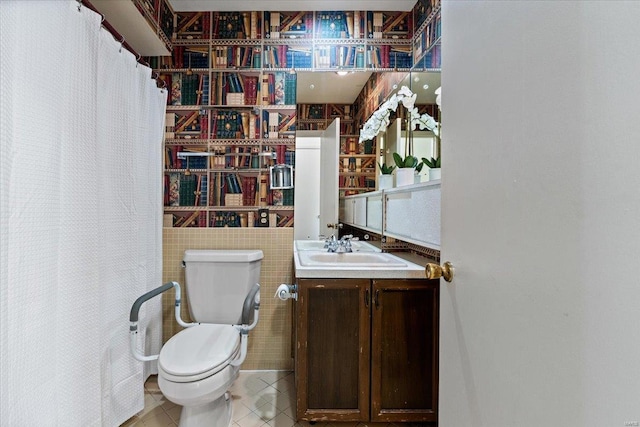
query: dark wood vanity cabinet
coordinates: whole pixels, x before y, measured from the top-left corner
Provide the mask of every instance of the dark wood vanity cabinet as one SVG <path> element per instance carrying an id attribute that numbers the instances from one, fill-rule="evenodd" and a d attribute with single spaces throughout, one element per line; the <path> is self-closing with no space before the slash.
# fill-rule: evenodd
<path id="1" fill-rule="evenodd" d="M 319 421 L 365 421 L 369 419 L 370 341 L 370 281 L 363 279 L 298 279 L 298 300 L 295 305 L 296 313 L 296 331 L 295 362 L 297 406 L 297 416 L 298 420 Z"/>
<path id="2" fill-rule="evenodd" d="M 437 422 L 438 372 L 438 331 L 439 287 L 437 280 L 370 279 L 297 279 L 299 298 L 295 305 L 295 366 L 298 420 L 320 421 Z"/>

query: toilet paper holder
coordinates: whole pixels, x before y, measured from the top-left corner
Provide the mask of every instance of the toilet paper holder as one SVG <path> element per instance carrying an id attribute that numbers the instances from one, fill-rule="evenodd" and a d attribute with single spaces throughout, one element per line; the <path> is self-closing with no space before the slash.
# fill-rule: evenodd
<path id="1" fill-rule="evenodd" d="M 278 298 L 282 300 L 293 299 L 297 301 L 298 300 L 297 285 L 281 284 L 277 289 L 274 298 Z"/>

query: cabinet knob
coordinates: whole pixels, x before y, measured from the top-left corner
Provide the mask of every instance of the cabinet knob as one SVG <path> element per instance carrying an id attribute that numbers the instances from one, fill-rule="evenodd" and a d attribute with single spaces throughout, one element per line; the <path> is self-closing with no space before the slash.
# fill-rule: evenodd
<path id="1" fill-rule="evenodd" d="M 452 264 L 447 261 L 441 266 L 437 264 L 433 263 L 428 263 L 425 267 L 425 274 L 428 279 L 438 279 L 443 277 L 445 281 L 450 282 L 452 281 L 454 274 L 454 269 Z"/>

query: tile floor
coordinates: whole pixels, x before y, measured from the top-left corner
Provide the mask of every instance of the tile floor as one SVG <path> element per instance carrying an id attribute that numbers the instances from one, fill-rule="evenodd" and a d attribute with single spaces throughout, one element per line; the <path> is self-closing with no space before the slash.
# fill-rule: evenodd
<path id="1" fill-rule="evenodd" d="M 295 392 L 293 371 L 241 371 L 231 390 L 233 402 L 233 411 L 231 427 L 312 427 L 309 423 L 304 421 L 296 422 L 294 413 L 295 409 Z M 165 399 L 157 384 L 157 376 L 151 376 L 145 384 L 145 405 L 144 410 L 120 426 L 123 427 L 178 427 L 181 407 Z M 324 423 L 318 422 L 313 427 L 368 427 L 366 423 Z M 419 427 L 423 425 L 417 423 L 395 424 L 379 423 L 375 426 L 390 427 Z"/>
<path id="2" fill-rule="evenodd" d="M 297 424 L 294 419 L 295 404 L 294 379 L 293 373 L 289 371 L 241 371 L 239 377 L 234 383 L 231 389 L 233 404 L 232 427 L 291 427 Z M 158 386 L 156 376 L 151 376 L 145 384 L 145 407 L 143 411 L 126 422 L 120 427 L 178 427 L 181 407 L 165 399 Z M 310 425 L 305 422 L 297 425 L 301 427 Z"/>

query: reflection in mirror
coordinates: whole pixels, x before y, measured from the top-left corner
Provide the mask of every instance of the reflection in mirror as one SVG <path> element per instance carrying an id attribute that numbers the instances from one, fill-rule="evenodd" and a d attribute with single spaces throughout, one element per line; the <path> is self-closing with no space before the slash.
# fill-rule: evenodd
<path id="1" fill-rule="evenodd" d="M 423 107 L 428 105 L 435 106 L 435 91 L 440 85 L 440 72 L 386 72 L 377 74 L 372 83 L 367 84 L 373 72 L 356 72 L 341 76 L 332 71 L 314 72 L 303 72 L 297 72 L 297 104 L 343 104 L 352 105 L 357 101 L 364 104 L 353 108 L 355 122 L 352 133 L 359 134 L 360 127 L 380 105 L 404 85 L 417 94 L 416 105 L 421 113 L 426 112 L 438 120 L 437 109 Z M 396 121 L 389 126 L 386 132 L 380 132 L 375 140 L 378 164 L 395 165 L 392 154 L 396 152 L 405 158 L 405 141 L 407 134 L 403 131 L 401 121 Z M 433 132 L 416 130 L 409 137 L 413 142 L 414 154 L 420 162 L 422 157 L 437 157 L 438 149 L 438 142 Z M 298 129 L 324 129 L 332 120 L 333 115 L 321 124 L 310 115 L 298 116 Z M 366 86 L 366 98 L 357 98 Z M 422 175 L 428 174 L 428 168 L 423 168 Z M 374 178 L 378 175 L 378 168 L 374 165 L 375 169 Z"/>
<path id="2" fill-rule="evenodd" d="M 313 72 L 299 72 L 297 74 L 297 96 L 296 100 L 298 104 L 353 104 L 372 73 L 370 72 L 356 72 L 341 76 L 334 72 L 329 71 Z"/>
<path id="3" fill-rule="evenodd" d="M 407 155 L 405 142 L 407 137 L 411 138 L 413 142 L 413 154 L 419 161 L 423 158 L 439 157 L 439 140 L 433 132 L 426 130 L 413 130 L 410 135 L 405 134 L 403 121 L 397 118 L 387 129 L 384 135 L 378 137 L 379 145 L 382 140 L 383 145 L 380 145 L 382 155 L 380 161 L 389 164 L 394 164 L 393 153 L 396 152 L 403 158 Z M 440 87 L 441 72 L 412 72 L 405 77 L 398 86 L 398 91 L 403 85 L 410 88 L 412 92 L 417 94 L 415 105 L 421 113 L 426 112 L 439 121 L 438 111 L 435 106 L 436 100 L 435 90 Z M 428 168 L 424 166 L 419 175 L 428 176 Z M 421 178 L 424 182 L 427 178 Z"/>

